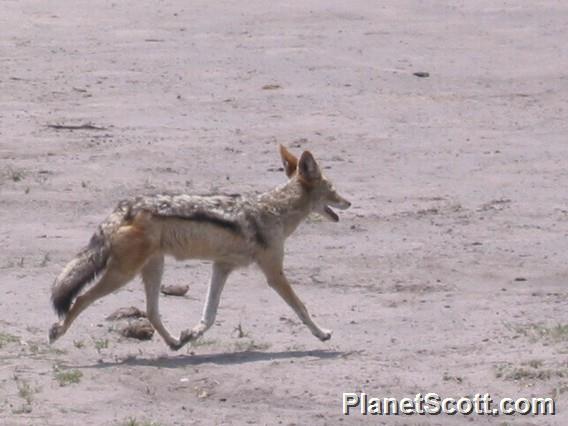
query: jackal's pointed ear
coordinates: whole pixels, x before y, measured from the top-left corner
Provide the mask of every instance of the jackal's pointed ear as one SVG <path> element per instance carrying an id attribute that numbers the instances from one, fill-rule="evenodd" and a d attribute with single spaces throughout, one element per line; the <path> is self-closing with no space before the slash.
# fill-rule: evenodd
<path id="1" fill-rule="evenodd" d="M 298 165 L 298 161 L 297 157 L 290 153 L 283 145 L 279 145 L 279 149 L 283 165 L 287 176 L 292 177 L 296 171 Z"/>
<path id="2" fill-rule="evenodd" d="M 319 166 L 313 156 L 309 151 L 304 151 L 301 156 L 298 165 L 298 171 L 300 176 L 307 181 L 311 181 L 316 180 L 321 178 L 321 172 Z"/>

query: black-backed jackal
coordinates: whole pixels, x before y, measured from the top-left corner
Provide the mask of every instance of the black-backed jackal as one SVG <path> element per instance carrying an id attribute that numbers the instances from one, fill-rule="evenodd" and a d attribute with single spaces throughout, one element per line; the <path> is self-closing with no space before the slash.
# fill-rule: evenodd
<path id="1" fill-rule="evenodd" d="M 316 212 L 335 222 L 340 218 L 331 208 L 347 209 L 351 203 L 339 195 L 330 182 L 325 178 L 311 153 L 305 150 L 299 159 L 280 145 L 280 153 L 289 182 L 263 194 L 249 197 L 234 195 L 197 196 L 193 195 L 159 195 L 138 197 L 120 202 L 117 207 L 98 227 L 87 246 L 67 265 L 55 281 L 52 291 L 53 306 L 62 320 L 51 327 L 49 334 L 50 343 L 62 336 L 81 312 L 93 302 L 119 289 L 140 273 L 144 284 L 149 321 L 171 349 L 177 350 L 187 343 L 201 336 L 214 322 L 222 291 L 229 274 L 237 268 L 256 263 L 265 275 L 268 283 L 287 303 L 316 337 L 323 341 L 331 338 L 331 331 L 322 328 L 313 321 L 304 305 L 292 288 L 283 271 L 284 242 L 310 213 Z M 211 279 L 201 320 L 196 326 L 181 333 L 179 338 L 174 338 L 162 323 L 159 311 L 159 295 L 165 255 L 170 255 L 177 259 L 205 259 L 213 262 Z M 82 289 L 99 275 L 98 282 L 80 295 Z"/>

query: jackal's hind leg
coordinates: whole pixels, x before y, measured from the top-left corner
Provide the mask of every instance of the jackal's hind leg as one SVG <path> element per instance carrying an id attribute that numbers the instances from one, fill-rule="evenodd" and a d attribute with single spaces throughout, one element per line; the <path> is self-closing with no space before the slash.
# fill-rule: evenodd
<path id="1" fill-rule="evenodd" d="M 119 268 L 114 268 L 111 262 L 107 270 L 96 284 L 82 295 L 78 296 L 63 321 L 53 324 L 49 332 L 49 341 L 52 343 L 59 338 L 64 335 L 78 315 L 94 302 L 99 299 L 115 291 L 129 282 L 133 278 L 135 274 L 122 272 Z"/>
<path id="2" fill-rule="evenodd" d="M 227 279 L 233 268 L 232 266 L 219 263 L 214 263 L 212 269 L 212 275 L 201 319 L 199 323 L 190 330 L 186 330 L 181 334 L 180 339 L 181 345 L 185 344 L 202 336 L 214 323 L 222 292 Z"/>
<path id="3" fill-rule="evenodd" d="M 91 288 L 83 294 L 77 297 L 62 323 L 57 323 L 52 326 L 49 333 L 50 342 L 54 341 L 65 333 L 71 324 L 82 311 L 95 301 L 115 291 L 126 284 L 134 278 L 150 257 L 156 246 L 156 242 L 147 231 L 148 215 L 138 214 L 134 219 L 133 224 L 120 227 L 113 235 L 111 239 L 111 255 L 102 278 Z"/>

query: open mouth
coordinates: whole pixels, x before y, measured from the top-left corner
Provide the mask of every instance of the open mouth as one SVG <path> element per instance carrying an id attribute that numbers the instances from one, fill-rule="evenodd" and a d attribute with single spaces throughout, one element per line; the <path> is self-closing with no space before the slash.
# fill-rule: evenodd
<path id="1" fill-rule="evenodd" d="M 327 217 L 331 220 L 335 222 L 337 222 L 339 221 L 339 217 L 338 216 L 330 207 L 326 205 L 324 208 L 324 212 Z"/>

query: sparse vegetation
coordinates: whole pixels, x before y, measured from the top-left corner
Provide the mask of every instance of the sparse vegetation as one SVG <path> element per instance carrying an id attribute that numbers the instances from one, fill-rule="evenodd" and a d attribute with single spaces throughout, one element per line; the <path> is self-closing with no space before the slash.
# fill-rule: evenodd
<path id="1" fill-rule="evenodd" d="M 501 378 L 505 380 L 521 381 L 526 380 L 538 380 L 545 381 L 554 378 L 568 378 L 568 367 L 564 366 L 553 368 L 544 368 L 544 362 L 539 360 L 532 360 L 517 366 L 508 363 L 497 366 L 495 374 L 497 378 Z"/>
<path id="2" fill-rule="evenodd" d="M 463 378 L 459 376 L 453 376 L 448 373 L 449 372 L 444 372 L 442 379 L 446 382 L 452 381 L 457 383 L 460 384 L 463 382 Z"/>
<path id="3" fill-rule="evenodd" d="M 18 408 L 13 409 L 12 412 L 12 413 L 17 415 L 20 414 L 28 414 L 32 412 L 32 406 L 28 404 L 24 404 Z"/>
<path id="4" fill-rule="evenodd" d="M 66 386 L 71 384 L 75 384 L 79 383 L 83 375 L 81 371 L 75 369 L 73 370 L 63 370 L 55 369 L 55 378 L 60 386 Z"/>
<path id="5" fill-rule="evenodd" d="M 0 348 L 1 348 L 6 345 L 6 344 L 19 342 L 20 339 L 16 336 L 8 333 L 4 333 L 0 332 Z"/>
<path id="6" fill-rule="evenodd" d="M 527 365 L 532 368 L 537 369 L 543 366 L 544 362 L 541 360 L 536 360 L 536 359 L 528 362 Z"/>
<path id="7" fill-rule="evenodd" d="M 30 352 L 32 355 L 36 355 L 40 353 L 40 346 L 36 343 L 29 343 L 28 346 L 28 348 Z"/>
<path id="8" fill-rule="evenodd" d="M 30 385 L 28 381 L 21 379 L 16 375 L 14 375 L 14 379 L 16 383 L 18 390 L 18 396 L 23 399 L 23 404 L 19 407 L 12 410 L 12 414 L 26 414 L 32 412 L 32 407 L 33 397 L 35 393 L 39 392 L 39 388 L 34 388 Z"/>
<path id="9" fill-rule="evenodd" d="M 108 339 L 95 339 L 94 342 L 95 349 L 100 353 L 103 349 L 107 349 L 109 345 L 109 343 Z"/>
<path id="10" fill-rule="evenodd" d="M 24 177 L 24 173 L 21 171 L 13 169 L 8 169 L 8 176 L 13 182 L 17 182 L 21 181 Z"/>
<path id="11" fill-rule="evenodd" d="M 514 331 L 520 335 L 529 338 L 531 342 L 544 341 L 552 343 L 564 342 L 568 342 L 568 324 L 558 324 L 553 326 L 549 326 L 540 324 L 529 324 L 525 325 L 514 327 Z"/>
<path id="12" fill-rule="evenodd" d="M 200 338 L 196 340 L 191 342 L 191 347 L 195 347 L 206 346 L 214 345 L 218 343 L 218 341 L 214 339 L 206 339 Z"/>
<path id="13" fill-rule="evenodd" d="M 238 341 L 234 343 L 234 350 L 240 352 L 245 351 L 260 350 L 260 351 L 268 349 L 271 345 L 268 343 L 258 343 L 251 339 L 251 340 L 242 341 Z"/>
<path id="14" fill-rule="evenodd" d="M 128 419 L 118 424 L 117 426 L 161 426 L 161 424 L 157 422 L 144 420 L 140 421 L 135 418 L 131 417 L 128 418 Z"/>
<path id="15" fill-rule="evenodd" d="M 35 341 L 29 341 L 24 344 L 24 348 L 26 348 L 28 353 L 34 356 L 47 354 L 60 355 L 66 354 L 67 352 L 66 350 L 49 345 L 42 341 L 41 342 Z"/>
<path id="16" fill-rule="evenodd" d="M 33 394 L 38 390 L 34 390 L 27 381 L 17 379 L 18 395 L 27 403 L 25 404 L 31 405 L 31 404 L 33 400 Z"/>
<path id="17" fill-rule="evenodd" d="M 238 338 L 242 338 L 250 336 L 249 335 L 249 333 L 244 331 L 242 327 L 241 323 L 240 323 L 235 327 L 233 332 L 236 333 L 236 337 Z"/>
<path id="18" fill-rule="evenodd" d="M 80 340 L 75 340 L 74 339 L 73 344 L 77 349 L 81 349 L 85 347 L 85 345 L 84 341 Z"/>
<path id="19" fill-rule="evenodd" d="M 40 264 L 41 268 L 42 267 L 48 266 L 47 265 L 51 259 L 49 254 L 50 253 L 46 252 Z"/>

